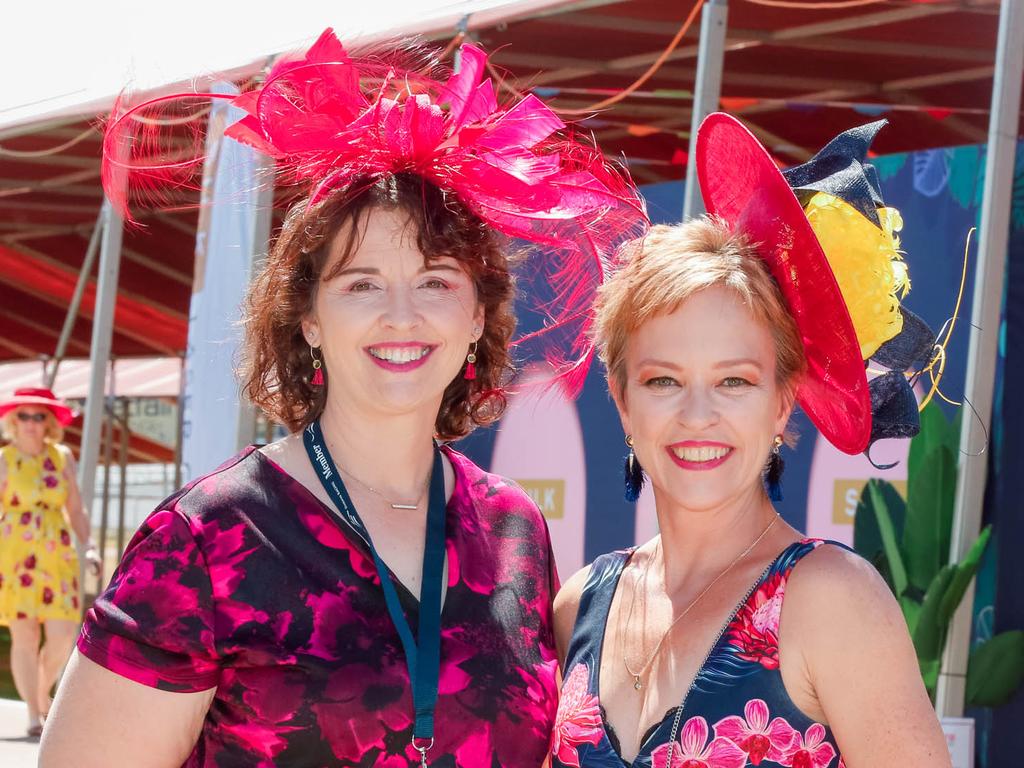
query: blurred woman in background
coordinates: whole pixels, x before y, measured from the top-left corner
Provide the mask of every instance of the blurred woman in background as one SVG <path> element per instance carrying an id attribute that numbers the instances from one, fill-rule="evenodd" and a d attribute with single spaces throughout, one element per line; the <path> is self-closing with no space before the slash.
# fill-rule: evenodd
<path id="1" fill-rule="evenodd" d="M 63 429 L 74 417 L 73 410 L 46 389 L 22 388 L 0 405 L 0 425 L 7 444 L 0 449 L 0 623 L 11 628 L 11 668 L 17 691 L 28 707 L 28 736 L 38 737 L 50 705 L 50 692 L 72 648 L 81 616 L 79 562 L 70 532 L 83 544 L 89 565 L 98 571 L 99 554 L 90 537 L 89 522 L 76 482 L 76 465 L 70 449 L 62 443 Z M 45 631 L 45 643 L 40 647 L 41 636 Z"/>

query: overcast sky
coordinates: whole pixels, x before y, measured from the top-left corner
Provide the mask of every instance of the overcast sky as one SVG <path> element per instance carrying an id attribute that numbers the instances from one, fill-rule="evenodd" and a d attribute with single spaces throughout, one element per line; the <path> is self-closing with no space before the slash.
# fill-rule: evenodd
<path id="1" fill-rule="evenodd" d="M 270 53 L 298 48 L 314 39 L 326 26 L 333 26 L 343 39 L 399 28 L 415 27 L 433 19 L 458 18 L 470 9 L 484 13 L 503 6 L 558 4 L 550 0 L 283 0 L 249 0 L 243 3 L 215 0 L 12 0 L 5 2 L 0 27 L 0 129 L 70 109 L 74 105 L 101 103 L 130 83 L 135 88 L 147 88 L 247 64 Z"/>

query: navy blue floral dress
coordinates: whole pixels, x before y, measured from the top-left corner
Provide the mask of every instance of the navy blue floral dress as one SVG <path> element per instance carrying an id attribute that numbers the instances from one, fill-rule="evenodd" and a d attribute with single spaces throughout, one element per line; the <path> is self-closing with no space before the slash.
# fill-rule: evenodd
<path id="1" fill-rule="evenodd" d="M 778 627 L 787 580 L 797 562 L 825 541 L 806 539 L 790 545 L 771 563 L 731 616 L 680 707 L 673 708 L 646 735 L 633 765 L 637 768 L 745 768 L 750 765 L 771 768 L 843 768 L 843 761 L 830 728 L 810 719 L 789 699 L 779 671 Z M 604 720 L 598 681 L 605 625 L 617 584 L 632 550 L 604 554 L 594 562 L 580 600 L 578 614 L 565 665 L 565 674 L 552 744 L 552 768 L 623 768 L 627 763 L 621 758 L 614 733 Z"/>

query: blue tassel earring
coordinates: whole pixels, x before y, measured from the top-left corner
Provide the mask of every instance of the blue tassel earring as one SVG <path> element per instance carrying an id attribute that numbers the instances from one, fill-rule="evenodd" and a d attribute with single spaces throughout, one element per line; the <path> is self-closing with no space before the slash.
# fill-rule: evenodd
<path id="1" fill-rule="evenodd" d="M 630 449 L 625 460 L 624 475 L 625 473 L 625 497 L 628 502 L 636 502 L 641 494 L 644 482 L 644 477 L 642 468 L 636 457 L 633 447 L 633 441 L 632 436 L 626 436 L 625 441 L 627 445 Z"/>
<path id="2" fill-rule="evenodd" d="M 783 498 L 781 486 L 781 479 L 784 469 L 784 462 L 780 453 L 780 449 L 783 443 L 783 439 L 782 435 L 776 435 L 774 439 L 772 451 L 768 461 L 765 479 L 767 491 L 770 499 L 775 502 L 782 501 Z"/>

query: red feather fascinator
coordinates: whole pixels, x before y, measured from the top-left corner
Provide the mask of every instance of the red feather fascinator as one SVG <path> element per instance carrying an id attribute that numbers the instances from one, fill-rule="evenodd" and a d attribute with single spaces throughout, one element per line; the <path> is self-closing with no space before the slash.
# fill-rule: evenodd
<path id="1" fill-rule="evenodd" d="M 188 138 L 176 125 L 201 116 L 213 99 L 226 99 L 243 114 L 224 134 L 274 159 L 279 184 L 296 185 L 311 206 L 336 191 L 401 173 L 413 173 L 456 196 L 482 220 L 507 236 L 536 244 L 530 261 L 550 286 L 543 301 L 541 327 L 517 340 L 517 344 L 543 338 L 543 351 L 570 392 L 578 393 L 593 355 L 589 332 L 592 300 L 618 245 L 643 233 L 648 222 L 643 201 L 627 175 L 607 162 L 595 145 L 569 133 L 564 123 L 539 99 L 531 94 L 510 106 L 499 106 L 492 81 L 485 78 L 487 55 L 474 45 L 462 45 L 459 70 L 442 81 L 427 68 L 402 65 L 376 57 L 353 58 L 329 28 L 304 55 L 277 62 L 262 85 L 238 94 L 197 93 L 161 95 L 129 109 L 119 104 L 106 129 L 102 178 L 108 197 L 129 221 L 132 206 L 173 206 L 182 189 L 197 189 L 205 152 L 203 133 L 193 129 Z"/>

